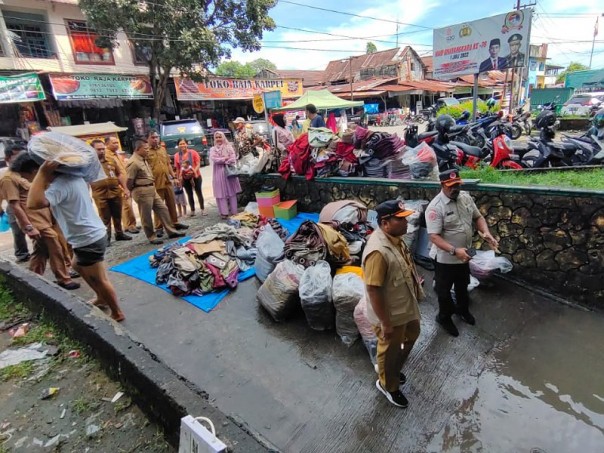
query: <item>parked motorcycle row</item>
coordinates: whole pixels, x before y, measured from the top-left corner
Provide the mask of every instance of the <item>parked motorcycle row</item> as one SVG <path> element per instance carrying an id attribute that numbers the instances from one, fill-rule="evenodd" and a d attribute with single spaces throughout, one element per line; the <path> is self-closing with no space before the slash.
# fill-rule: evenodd
<path id="1" fill-rule="evenodd" d="M 417 126 L 409 126 L 405 133 L 405 140 L 408 146 L 414 147 L 423 142 L 430 146 L 436 154 L 440 171 L 464 166 L 474 168 L 481 162 L 492 167 L 502 169 L 542 168 L 593 165 L 600 165 L 604 163 L 604 108 L 597 112 L 588 131 L 579 135 L 563 134 L 562 140 L 556 140 L 556 130 L 559 122 L 554 111 L 556 105 L 546 105 L 536 118 L 533 126 L 529 112 L 523 113 L 519 108 L 513 122 L 505 121 L 500 114 L 487 115 L 474 122 L 467 122 L 469 115 L 460 117 L 457 122 L 449 115 L 441 115 L 429 122 L 427 131 L 419 134 Z M 529 135 L 534 126 L 540 130 L 539 137 L 531 137 L 526 143 L 513 143 L 512 138 L 518 138 L 523 133 Z"/>

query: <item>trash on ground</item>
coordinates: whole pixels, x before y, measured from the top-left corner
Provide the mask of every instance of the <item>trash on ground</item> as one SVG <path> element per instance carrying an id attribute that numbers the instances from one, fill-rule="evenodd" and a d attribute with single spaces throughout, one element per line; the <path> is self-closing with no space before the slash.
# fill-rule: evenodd
<path id="1" fill-rule="evenodd" d="M 10 366 L 19 364 L 23 362 L 42 359 L 47 356 L 47 351 L 41 343 L 34 343 L 27 346 L 16 349 L 8 349 L 0 353 L 0 370 Z"/>
<path id="2" fill-rule="evenodd" d="M 113 398 L 112 398 L 110 402 L 113 403 L 117 402 L 124 394 L 124 392 L 120 392 L 122 391 L 118 392 L 117 392 Z"/>
<path id="3" fill-rule="evenodd" d="M 56 387 L 51 387 L 49 388 L 44 390 L 41 396 L 41 399 L 44 400 L 49 399 L 55 395 L 59 393 L 60 388 Z"/>
<path id="4" fill-rule="evenodd" d="M 81 355 L 79 351 L 77 350 L 72 350 L 68 352 L 68 357 L 71 358 L 79 358 Z"/>
<path id="5" fill-rule="evenodd" d="M 30 324 L 28 323 L 24 323 L 20 325 L 12 328 L 8 331 L 10 336 L 13 338 L 17 338 L 25 336 L 29 331 L 30 329 Z"/>

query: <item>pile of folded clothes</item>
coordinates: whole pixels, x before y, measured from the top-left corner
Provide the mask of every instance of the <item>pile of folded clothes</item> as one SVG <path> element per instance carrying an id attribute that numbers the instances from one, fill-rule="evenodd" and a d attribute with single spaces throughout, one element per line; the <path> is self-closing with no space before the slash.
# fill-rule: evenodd
<path id="1" fill-rule="evenodd" d="M 150 265 L 157 269 L 156 284 L 166 284 L 175 296 L 194 295 L 201 295 L 226 288 L 233 289 L 237 286 L 239 273 L 249 270 L 255 264 L 256 252 L 255 243 L 259 233 L 266 224 L 271 224 L 280 237 L 287 237 L 287 232 L 273 219 L 266 219 L 246 212 L 229 217 L 227 223 L 219 223 L 209 227 L 185 243 L 175 243 L 164 246 L 150 256 Z"/>

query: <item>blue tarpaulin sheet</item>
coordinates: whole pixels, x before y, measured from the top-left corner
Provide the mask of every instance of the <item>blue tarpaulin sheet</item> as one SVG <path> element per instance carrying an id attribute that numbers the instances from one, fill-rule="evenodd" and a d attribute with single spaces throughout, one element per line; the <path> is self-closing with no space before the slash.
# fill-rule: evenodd
<path id="1" fill-rule="evenodd" d="M 151 267 L 149 257 L 156 251 L 152 251 L 145 254 L 119 264 L 110 268 L 111 271 L 124 274 L 150 284 L 172 294 L 169 288 L 164 284 L 160 285 L 156 284 L 155 278 L 157 269 Z M 222 299 L 228 295 L 230 290 L 227 289 L 214 292 L 202 296 L 192 295 L 181 297 L 184 300 L 198 308 L 208 313 L 218 305 Z M 291 220 L 277 219 L 287 230 L 291 236 L 305 220 L 311 220 L 318 223 L 319 214 L 315 213 L 300 213 Z M 250 278 L 255 275 L 255 269 L 252 268 L 247 271 L 240 273 L 238 279 L 240 282 Z M 188 237 L 180 240 L 179 242 L 184 243 L 190 239 Z"/>

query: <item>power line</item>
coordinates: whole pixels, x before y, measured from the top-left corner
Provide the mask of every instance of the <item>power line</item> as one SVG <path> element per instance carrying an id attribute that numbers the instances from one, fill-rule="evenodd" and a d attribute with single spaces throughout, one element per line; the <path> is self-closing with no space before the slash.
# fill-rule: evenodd
<path id="1" fill-rule="evenodd" d="M 335 10 L 331 9 L 318 7 L 300 3 L 294 2 L 287 0 L 280 0 L 280 3 L 284 3 L 308 8 L 338 14 L 354 17 L 362 18 L 385 22 L 397 24 L 402 25 L 411 26 L 428 30 L 433 30 L 433 28 L 421 25 L 401 22 L 397 20 L 393 20 L 374 17 L 373 16 L 357 14 L 348 12 Z"/>

